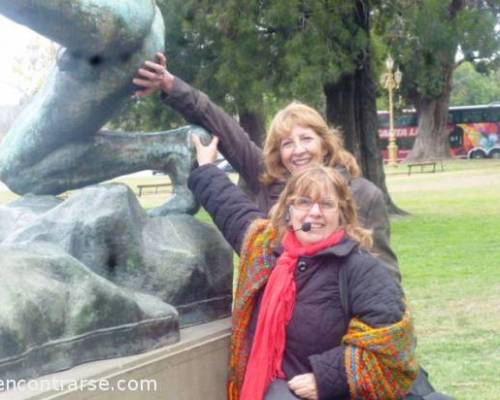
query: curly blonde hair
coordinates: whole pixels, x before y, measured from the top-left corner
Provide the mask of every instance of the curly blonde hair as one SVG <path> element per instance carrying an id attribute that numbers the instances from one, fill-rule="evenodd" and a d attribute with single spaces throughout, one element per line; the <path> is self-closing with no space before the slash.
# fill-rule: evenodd
<path id="1" fill-rule="evenodd" d="M 362 228 L 358 221 L 356 206 L 352 193 L 345 180 L 340 173 L 331 167 L 319 166 L 315 166 L 296 174 L 292 175 L 280 196 L 276 205 L 272 211 L 271 218 L 271 222 L 274 227 L 278 229 L 278 241 L 281 241 L 286 231 L 289 227 L 287 219 L 288 210 L 295 198 L 303 196 L 309 197 L 315 201 L 320 201 L 324 195 L 325 191 L 332 190 L 338 198 L 340 221 L 341 226 L 345 229 L 347 236 L 356 241 L 364 248 L 368 250 L 373 246 L 372 231 Z"/>
<path id="2" fill-rule="evenodd" d="M 340 165 L 346 167 L 351 176 L 356 177 L 360 176 L 360 169 L 353 155 L 344 149 L 339 130 L 329 127 L 318 111 L 311 107 L 299 102 L 292 102 L 276 114 L 271 123 L 266 139 L 264 147 L 264 157 L 265 171 L 261 177 L 261 181 L 266 185 L 269 185 L 276 181 L 282 181 L 288 179 L 289 173 L 283 164 L 281 159 L 280 150 L 281 143 L 283 139 L 289 136 L 291 131 L 296 124 L 314 130 L 321 140 L 322 146 L 326 151 L 323 165 L 333 167 Z"/>

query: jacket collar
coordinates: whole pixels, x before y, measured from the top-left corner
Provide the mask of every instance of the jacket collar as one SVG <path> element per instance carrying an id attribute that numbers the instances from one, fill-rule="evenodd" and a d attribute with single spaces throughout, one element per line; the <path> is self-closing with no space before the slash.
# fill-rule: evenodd
<path id="1" fill-rule="evenodd" d="M 339 244 L 328 248 L 321 251 L 315 255 L 332 255 L 338 257 L 345 257 L 357 248 L 358 244 L 359 243 L 349 238 L 346 238 Z M 284 249 L 281 244 L 273 248 L 273 254 L 278 257 L 283 253 Z"/>
<path id="2" fill-rule="evenodd" d="M 349 186 L 351 183 L 352 177 L 351 175 L 345 166 L 341 165 L 337 165 L 335 168 L 337 172 L 339 172 L 348 184 Z"/>

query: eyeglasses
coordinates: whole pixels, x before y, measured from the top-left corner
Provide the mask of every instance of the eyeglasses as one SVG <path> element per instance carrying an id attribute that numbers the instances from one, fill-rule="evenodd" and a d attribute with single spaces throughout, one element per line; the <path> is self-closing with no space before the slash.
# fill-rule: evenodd
<path id="1" fill-rule="evenodd" d="M 300 210 L 304 211 L 308 211 L 315 205 L 313 204 L 318 204 L 319 208 L 324 212 L 332 212 L 338 210 L 338 203 L 333 199 L 323 199 L 319 201 L 315 201 L 308 197 L 296 197 L 292 202 L 292 206 Z"/>

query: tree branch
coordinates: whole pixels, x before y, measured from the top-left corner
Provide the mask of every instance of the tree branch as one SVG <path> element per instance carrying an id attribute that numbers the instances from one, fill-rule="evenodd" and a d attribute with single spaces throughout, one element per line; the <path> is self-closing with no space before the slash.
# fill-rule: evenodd
<path id="1" fill-rule="evenodd" d="M 452 0 L 448 8 L 450 16 L 450 19 L 454 19 L 458 13 L 464 9 L 465 7 L 465 0 Z"/>

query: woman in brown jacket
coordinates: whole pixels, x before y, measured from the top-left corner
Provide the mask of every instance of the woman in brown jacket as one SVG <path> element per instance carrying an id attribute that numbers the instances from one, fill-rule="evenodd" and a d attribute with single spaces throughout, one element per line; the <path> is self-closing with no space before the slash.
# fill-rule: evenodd
<path id="1" fill-rule="evenodd" d="M 338 132 L 328 127 L 325 121 L 317 111 L 303 104 L 294 102 L 277 113 L 270 127 L 263 150 L 253 143 L 238 122 L 210 100 L 207 95 L 195 89 L 166 70 L 166 57 L 159 53 L 157 62 L 146 61 L 143 68 L 139 69 L 133 83 L 143 89 L 135 93 L 139 96 L 148 95 L 158 89 L 162 91 L 163 101 L 181 114 L 191 123 L 199 125 L 211 132 L 219 138 L 219 150 L 227 160 L 244 179 L 255 201 L 263 211 L 268 212 L 276 202 L 290 175 L 318 163 L 336 168 L 344 177 L 353 193 L 358 208 L 359 218 L 362 226 L 372 230 L 374 239 L 373 254 L 385 263 L 393 276 L 400 280 L 400 274 L 397 259 L 389 244 L 390 234 L 390 224 L 382 192 L 372 183 L 360 176 L 360 170 L 353 156 L 343 148 Z"/>

